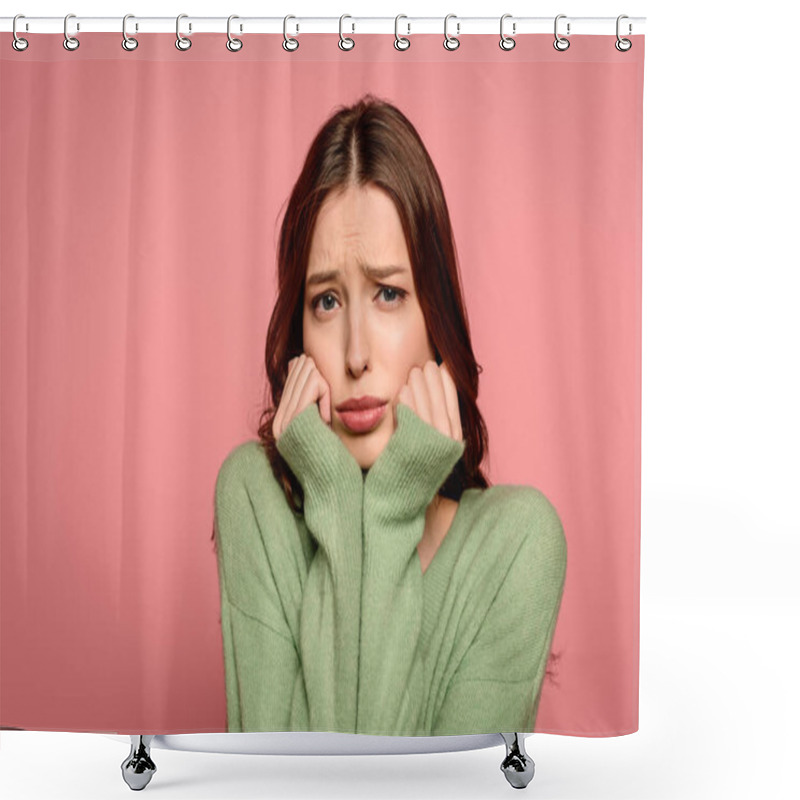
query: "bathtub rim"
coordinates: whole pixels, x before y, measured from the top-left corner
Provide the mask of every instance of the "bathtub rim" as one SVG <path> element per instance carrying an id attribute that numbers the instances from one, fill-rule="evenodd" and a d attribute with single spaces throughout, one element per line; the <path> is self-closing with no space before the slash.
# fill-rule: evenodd
<path id="1" fill-rule="evenodd" d="M 154 734 L 149 748 L 193 752 L 253 755 L 391 755 L 454 752 L 474 750 L 504 745 L 502 734 L 475 734 L 436 736 L 385 736 L 331 732 L 219 732 L 213 733 Z M 104 737 L 129 744 L 131 739 L 129 734 L 101 733 Z M 520 739 L 526 739 L 531 733 L 518 733 Z"/>

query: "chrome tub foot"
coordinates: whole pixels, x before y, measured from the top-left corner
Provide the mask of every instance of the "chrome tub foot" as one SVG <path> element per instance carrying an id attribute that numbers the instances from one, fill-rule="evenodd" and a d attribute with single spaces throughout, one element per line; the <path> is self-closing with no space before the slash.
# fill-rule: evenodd
<path id="1" fill-rule="evenodd" d="M 121 765 L 122 775 L 125 781 L 132 790 L 143 790 L 148 784 L 157 768 L 150 756 L 150 744 L 154 735 L 130 735 L 131 743 L 131 749 L 129 755 Z"/>
<path id="2" fill-rule="evenodd" d="M 519 733 L 502 733 L 506 748 L 506 756 L 500 767 L 510 785 L 515 788 L 524 789 L 534 777 L 535 767 L 533 759 L 525 752 L 524 739 Z"/>

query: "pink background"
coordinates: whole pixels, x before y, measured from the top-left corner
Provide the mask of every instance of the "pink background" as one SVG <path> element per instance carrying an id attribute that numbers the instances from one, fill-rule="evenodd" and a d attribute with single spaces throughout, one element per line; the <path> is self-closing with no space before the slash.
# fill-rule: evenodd
<path id="1" fill-rule="evenodd" d="M 463 37 L 458 51 L 445 51 L 441 36 L 414 36 L 409 52 L 396 52 L 388 35 L 357 35 L 353 52 L 339 51 L 337 34 L 304 35 L 297 53 L 284 53 L 279 35 L 246 36 L 242 53 L 227 52 L 224 34 L 195 34 L 189 52 L 177 51 L 174 34 L 146 34 L 132 54 L 120 48 L 120 34 L 83 34 L 78 52 L 65 51 L 62 35 L 30 35 L 26 53 L 0 47 L 0 257 L 0 532 L 0 725 L 37 730 L 172 733 L 225 731 L 226 719 L 217 571 L 211 538 L 214 478 L 227 452 L 255 435 L 265 387 L 263 347 L 274 296 L 274 253 L 281 212 L 314 134 L 335 108 L 371 92 L 398 105 L 419 131 L 442 179 L 453 223 L 475 354 L 483 369 L 479 402 L 489 430 L 491 482 L 535 485 L 558 509 L 568 542 L 567 581 L 553 647 L 560 656 L 555 680 L 544 684 L 536 731 L 586 736 L 621 735 L 638 730 L 641 362 L 641 173 L 644 36 L 634 36 L 631 52 L 619 53 L 613 36 L 572 36 L 569 51 L 558 53 L 547 35 L 520 36 L 514 51 L 502 52 L 496 35 Z"/>

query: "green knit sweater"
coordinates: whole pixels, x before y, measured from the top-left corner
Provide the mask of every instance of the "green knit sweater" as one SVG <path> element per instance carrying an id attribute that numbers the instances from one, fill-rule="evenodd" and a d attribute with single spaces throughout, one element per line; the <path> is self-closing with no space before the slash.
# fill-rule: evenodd
<path id="1" fill-rule="evenodd" d="M 277 442 L 277 448 L 304 489 L 304 514 L 296 514 L 290 507 L 259 440 L 235 446 L 221 465 L 214 490 L 228 731 L 322 731 L 386 735 L 420 736 L 533 731 L 542 683 L 562 596 L 566 567 L 566 543 L 559 517 L 547 498 L 534 487 L 507 485 L 465 489 L 447 535 L 423 575 L 417 547 L 423 535 L 426 509 L 464 452 L 464 443 L 445 436 L 402 403 L 397 406 L 397 428 L 371 468 L 365 473 L 313 404 L 294 417 Z"/>

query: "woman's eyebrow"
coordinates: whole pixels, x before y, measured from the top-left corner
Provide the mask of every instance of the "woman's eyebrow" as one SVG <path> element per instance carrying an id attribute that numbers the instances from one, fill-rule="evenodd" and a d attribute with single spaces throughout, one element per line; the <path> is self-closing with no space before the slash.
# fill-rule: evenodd
<path id="1" fill-rule="evenodd" d="M 398 272 L 408 272 L 405 267 L 398 265 L 391 265 L 383 267 L 368 265 L 362 265 L 362 269 L 367 276 L 374 279 L 384 279 Z M 338 269 L 333 270 L 319 271 L 308 276 L 307 281 L 307 286 L 312 286 L 328 282 L 339 278 L 341 273 Z"/>

